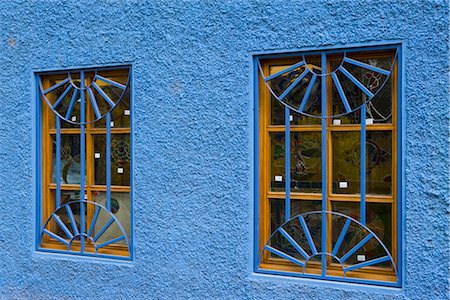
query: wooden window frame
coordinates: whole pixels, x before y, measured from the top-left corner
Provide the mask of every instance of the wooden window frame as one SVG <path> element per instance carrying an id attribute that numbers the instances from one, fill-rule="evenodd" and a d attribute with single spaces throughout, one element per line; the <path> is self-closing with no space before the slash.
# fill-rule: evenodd
<path id="1" fill-rule="evenodd" d="M 291 275 L 297 276 L 298 266 L 286 260 L 269 256 L 266 251 L 260 260 L 259 256 L 271 234 L 270 213 L 270 199 L 285 199 L 286 192 L 271 192 L 270 155 L 270 133 L 285 133 L 285 125 L 271 125 L 271 103 L 272 95 L 266 86 L 263 77 L 259 75 L 256 91 L 258 107 L 256 109 L 258 143 L 255 148 L 257 152 L 256 171 L 257 202 L 256 221 L 257 228 L 255 262 L 256 260 L 255 271 L 264 273 L 265 270 L 274 270 Z M 394 65 L 392 71 L 392 120 L 390 124 L 366 124 L 366 131 L 390 131 L 392 135 L 392 174 L 391 187 L 392 195 L 376 195 L 366 194 L 366 202 L 389 204 L 391 208 L 391 231 L 392 237 L 391 246 L 392 256 L 398 268 L 401 259 L 399 246 L 401 237 L 398 233 L 398 229 L 401 224 L 398 211 L 400 199 L 398 187 L 400 169 L 399 165 L 400 147 L 398 138 L 401 126 L 399 121 L 399 59 L 394 59 Z M 331 132 L 361 132 L 361 124 L 349 124 L 333 125 L 332 118 L 326 118 L 327 147 L 327 184 L 326 188 L 327 210 L 331 211 L 331 202 L 360 202 L 360 194 L 336 194 L 332 193 L 333 176 Z M 395 274 L 383 268 L 372 266 L 354 272 L 354 277 L 358 279 L 392 282 L 398 281 Z M 282 57 L 270 58 L 261 57 L 256 61 L 260 63 L 259 73 L 270 75 L 270 65 L 284 65 L 289 66 L 298 62 L 298 56 L 292 55 L 279 55 Z M 290 191 L 290 200 L 322 201 L 322 193 L 303 193 Z M 391 50 L 371 52 L 364 49 L 355 56 L 359 58 L 392 57 L 396 54 Z M 322 132 L 322 124 L 312 125 L 294 125 L 290 124 L 290 133 L 301 132 Z M 331 79 L 329 75 L 327 79 L 327 112 L 331 111 Z M 338 267 L 334 267 L 327 259 L 327 269 L 330 275 L 337 274 Z M 331 250 L 331 234 L 327 234 L 327 251 Z M 327 222 L 327 232 L 331 232 L 331 222 Z M 327 59 L 327 74 L 330 70 L 330 60 Z M 299 273 L 299 277 L 307 277 Z M 319 263 L 317 269 L 320 274 Z"/>
<path id="2" fill-rule="evenodd" d="M 55 115 L 48 105 L 44 97 L 38 91 L 39 97 L 38 114 L 39 130 L 37 134 L 39 138 L 38 151 L 41 163 L 37 167 L 40 180 L 41 192 L 38 196 L 39 222 L 37 228 L 41 228 L 55 210 L 55 201 L 52 196 L 52 192 L 56 192 L 57 186 L 52 180 L 52 151 L 53 145 L 52 136 L 57 134 L 57 129 L 51 127 L 55 125 Z M 94 136 L 106 136 L 106 127 L 95 127 L 95 122 L 86 122 L 85 127 L 86 180 L 85 189 L 85 198 L 94 201 L 94 192 L 105 192 L 107 188 L 106 184 L 95 184 Z M 130 123 L 128 127 L 110 127 L 110 135 L 128 135 L 130 139 L 130 184 L 125 186 L 117 185 L 111 185 L 110 189 L 111 193 L 128 193 L 130 204 L 130 242 L 132 246 L 133 233 L 132 188 L 132 150 L 133 146 L 131 133 L 133 100 L 131 90 L 129 93 Z M 112 244 L 102 248 L 101 257 L 124 259 L 133 259 L 132 247 L 119 244 Z M 42 239 L 37 238 L 37 250 L 56 250 L 67 251 L 67 247 L 47 235 L 42 235 Z M 103 76 L 131 76 L 131 66 L 101 68 Z M 50 81 L 61 78 L 60 72 L 55 73 L 41 74 L 43 89 L 51 87 Z M 75 126 L 70 128 L 60 128 L 60 135 L 80 135 L 80 127 Z M 71 184 L 61 183 L 61 191 L 80 191 L 81 184 Z M 88 229 L 95 211 L 92 206 L 87 206 L 86 215 L 86 224 Z M 86 105 L 86 119 L 91 120 L 95 119 L 94 111 L 90 105 Z M 93 70 L 88 69 L 85 83 L 87 87 L 93 79 Z M 71 248 L 75 252 L 80 251 L 80 241 L 74 241 Z M 96 249 L 90 244 L 86 244 L 85 253 L 93 253 Z M 79 195 L 82 200 L 83 195 Z M 129 70 L 123 73 L 125 69 Z"/>

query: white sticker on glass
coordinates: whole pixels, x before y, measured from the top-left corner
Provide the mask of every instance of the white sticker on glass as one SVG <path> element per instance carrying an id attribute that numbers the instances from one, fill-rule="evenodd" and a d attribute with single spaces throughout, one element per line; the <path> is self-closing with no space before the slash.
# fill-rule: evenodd
<path id="1" fill-rule="evenodd" d="M 375 121 L 371 118 L 367 119 L 366 120 L 366 125 L 373 125 L 373 121 Z"/>
<path id="2" fill-rule="evenodd" d="M 362 262 L 366 261 L 366 259 L 365 255 L 357 255 L 357 260 L 358 262 Z"/>
<path id="3" fill-rule="evenodd" d="M 84 196 L 85 201 L 86 200 L 88 199 L 88 195 L 86 193 Z"/>
<path id="4" fill-rule="evenodd" d="M 290 115 L 289 119 L 290 117 L 290 121 L 294 121 L 292 120 L 294 119 L 292 115 Z"/>
<path id="5" fill-rule="evenodd" d="M 130 114 L 130 110 L 126 109 L 125 111 L 124 109 L 124 115 L 129 116 Z"/>
<path id="6" fill-rule="evenodd" d="M 283 180 L 283 176 L 277 175 L 275 177 L 275 181 L 278 182 L 282 182 Z"/>
<path id="7" fill-rule="evenodd" d="M 339 182 L 339 188 L 346 189 L 344 188 L 348 188 L 348 183 L 344 181 L 343 182 Z"/>
<path id="8" fill-rule="evenodd" d="M 341 125 L 341 120 L 339 119 L 334 119 L 333 121 L 333 125 Z"/>
<path id="9" fill-rule="evenodd" d="M 75 122 L 77 119 L 77 117 L 76 116 L 72 116 L 71 119 L 71 121 Z"/>
<path id="10" fill-rule="evenodd" d="M 122 174 L 123 174 L 124 170 L 123 168 L 117 168 L 117 173 Z"/>
<path id="11" fill-rule="evenodd" d="M 101 154 L 99 153 L 95 153 L 94 156 L 97 160 L 98 159 L 101 157 Z"/>
<path id="12" fill-rule="evenodd" d="M 114 121 L 111 121 L 110 123 L 110 127 L 114 127 Z"/>

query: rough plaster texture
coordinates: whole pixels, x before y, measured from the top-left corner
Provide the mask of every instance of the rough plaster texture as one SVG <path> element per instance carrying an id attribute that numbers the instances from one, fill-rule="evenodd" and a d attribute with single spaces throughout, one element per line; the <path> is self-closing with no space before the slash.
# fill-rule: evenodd
<path id="1" fill-rule="evenodd" d="M 448 70 L 449 14 L 447 1 L 308 1 L 291 3 L 285 0 L 265 1 L 157 1 L 147 2 L 113 1 L 13 1 L 0 1 L 0 146 L 0 200 L 0 299 L 186 299 L 447 299 L 449 295 L 449 85 Z M 250 276 L 252 193 L 251 52 L 370 42 L 384 40 L 403 40 L 406 48 L 406 210 L 406 277 L 403 289 L 367 288 L 353 285 L 325 284 L 283 278 L 272 280 Z M 130 264 L 123 264 L 60 258 L 33 253 L 33 234 L 34 212 L 32 142 L 33 102 L 32 70 L 39 69 L 116 63 L 133 62 L 135 74 L 135 190 L 136 260 Z"/>

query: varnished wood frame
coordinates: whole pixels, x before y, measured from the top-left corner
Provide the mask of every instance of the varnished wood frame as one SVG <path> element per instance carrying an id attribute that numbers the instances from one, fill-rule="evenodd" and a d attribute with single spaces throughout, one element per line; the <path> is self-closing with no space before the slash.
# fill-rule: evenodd
<path id="1" fill-rule="evenodd" d="M 285 199 L 285 192 L 270 192 L 270 133 L 276 132 L 285 133 L 285 125 L 270 125 L 271 115 L 271 96 L 261 76 L 258 76 L 258 123 L 259 157 L 257 174 L 259 179 L 259 200 L 258 225 L 259 229 L 258 244 L 258 254 L 260 253 L 270 235 L 270 199 Z M 391 75 L 392 81 L 391 89 L 392 93 L 392 119 L 391 124 L 378 124 L 366 125 L 366 131 L 390 131 L 392 138 L 392 173 L 391 188 L 392 194 L 388 196 L 366 194 L 366 203 L 381 203 L 390 204 L 391 210 L 391 254 L 397 266 L 399 265 L 398 232 L 398 226 L 402 225 L 398 219 L 398 178 L 399 174 L 398 163 L 399 150 L 398 139 L 399 118 L 398 103 L 399 99 L 398 94 L 399 77 L 398 70 L 398 59 L 396 59 Z M 331 211 L 331 201 L 354 202 L 360 203 L 360 194 L 332 194 L 332 153 L 331 132 L 341 131 L 354 132 L 360 132 L 361 124 L 354 124 L 332 125 L 332 118 L 327 118 L 327 125 L 327 209 Z M 366 267 L 362 270 L 351 271 L 351 276 L 356 278 L 396 282 L 396 275 L 379 267 Z M 262 258 L 259 267 L 263 269 L 297 272 L 299 267 L 283 259 L 269 257 L 266 252 Z M 263 73 L 268 75 L 270 66 L 291 65 L 299 61 L 299 57 L 293 58 L 285 58 L 260 60 Z M 381 51 L 358 53 L 352 53 L 351 57 L 356 59 L 382 57 L 394 57 L 396 51 Z M 296 193 L 291 191 L 290 200 L 309 200 L 322 201 L 322 193 Z M 321 132 L 321 124 L 313 125 L 290 125 L 290 132 Z M 327 77 L 327 111 L 331 110 L 331 78 Z M 339 273 L 338 269 L 327 266 L 327 273 L 333 276 Z M 327 234 L 328 238 L 326 251 L 331 252 L 331 234 Z M 327 222 L 328 226 L 327 232 L 331 232 L 331 222 Z M 320 266 L 317 264 L 318 274 L 320 274 Z M 327 63 L 329 69 L 329 59 Z"/>
<path id="2" fill-rule="evenodd" d="M 40 137 L 41 159 L 40 172 L 41 182 L 40 213 L 42 226 L 53 212 L 55 208 L 54 200 L 51 195 L 52 191 L 56 191 L 56 183 L 51 183 L 52 171 L 52 135 L 56 135 L 56 128 L 51 128 L 55 123 L 55 115 L 48 106 L 44 97 L 39 97 L 41 117 L 41 128 Z M 96 185 L 94 181 L 94 144 L 93 137 L 96 135 L 106 135 L 106 128 L 100 127 L 94 127 L 96 123 L 88 123 L 85 125 L 86 143 L 86 180 L 85 191 L 88 200 L 93 201 L 93 192 L 106 192 L 106 185 Z M 118 244 L 111 244 L 101 249 L 100 253 L 110 255 L 129 257 L 131 254 L 126 245 Z M 44 234 L 41 243 L 38 247 L 59 250 L 67 250 L 67 246 L 64 245 Z M 63 74 L 51 74 L 41 77 L 44 90 L 49 88 L 51 80 L 63 79 L 67 76 L 67 72 Z M 131 76 L 129 68 L 118 68 L 118 69 L 107 71 L 102 71 L 102 76 Z M 128 193 L 131 201 L 131 186 L 119 186 L 111 185 L 111 192 Z M 110 129 L 111 135 L 118 134 L 128 134 L 131 140 L 131 127 L 122 127 Z M 80 135 L 80 127 L 73 126 L 72 128 L 65 128 L 61 127 L 60 132 L 61 135 L 67 134 Z M 61 190 L 80 190 L 80 184 L 65 184 L 61 183 Z M 91 219 L 94 213 L 94 206 L 88 206 L 86 222 L 89 229 Z M 87 119 L 94 119 L 94 113 L 90 105 L 86 105 L 86 115 Z M 87 72 L 86 81 L 86 87 L 92 80 L 93 76 L 93 72 Z M 74 241 L 71 248 L 75 251 L 80 251 L 80 242 Z M 84 251 L 94 253 L 94 248 L 87 244 Z M 130 161 L 130 184 L 132 175 L 131 168 L 131 158 Z M 130 92 L 130 111 L 132 105 Z M 131 114 L 130 116 L 130 126 L 131 126 Z M 85 91 L 87 100 L 87 91 Z M 130 148 L 133 146 L 130 142 Z M 132 148 L 129 153 L 132 154 Z M 129 223 L 132 224 L 131 218 Z M 80 198 L 84 197 L 80 194 Z M 134 230 L 130 227 L 130 231 Z"/>

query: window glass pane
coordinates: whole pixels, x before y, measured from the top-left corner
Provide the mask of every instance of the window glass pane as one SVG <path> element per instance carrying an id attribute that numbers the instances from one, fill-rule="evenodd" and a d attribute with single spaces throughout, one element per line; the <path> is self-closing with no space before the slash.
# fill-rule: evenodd
<path id="1" fill-rule="evenodd" d="M 297 132 L 295 133 L 291 133 L 291 155 L 290 159 L 291 167 L 291 191 L 295 192 L 318 193 L 322 193 L 321 174 L 321 132 Z"/>
<path id="2" fill-rule="evenodd" d="M 130 236 L 130 217 L 131 213 L 130 206 L 130 193 L 115 192 L 111 192 L 111 212 L 118 220 L 120 224 L 123 228 L 128 239 Z M 114 222 L 114 224 L 103 233 L 98 240 L 98 243 L 102 243 L 119 237 L 123 234 L 118 223 Z M 99 232 L 102 228 L 108 221 L 112 217 L 108 214 L 103 212 L 99 214 L 97 221 L 94 226 L 94 235 Z M 94 196 L 94 201 L 106 208 L 106 192 L 93 192 Z M 122 240 L 114 244 L 126 244 L 124 240 Z"/>
<path id="3" fill-rule="evenodd" d="M 129 89 L 127 89 L 126 93 L 123 98 L 111 112 L 111 128 L 125 128 L 130 127 L 130 120 L 131 116 L 130 107 Z M 104 117 L 98 121 L 94 123 L 95 127 L 106 128 L 106 118 Z M 105 93 L 110 89 L 105 88 Z"/>
<path id="4" fill-rule="evenodd" d="M 61 159 L 60 163 L 61 173 L 60 179 L 61 184 L 80 184 L 80 135 L 71 135 L 61 134 Z M 56 182 L 56 135 L 52 135 L 52 182 Z"/>
<path id="5" fill-rule="evenodd" d="M 271 165 L 271 180 L 270 178 L 271 186 L 271 191 L 285 191 L 285 137 L 284 133 L 271 133 L 270 136 L 271 146 L 270 144 L 271 153 L 270 151 Z"/>
<path id="6" fill-rule="evenodd" d="M 366 226 L 375 233 L 378 238 L 382 241 L 389 251 L 391 251 L 392 241 L 392 221 L 391 204 L 381 203 L 366 203 Z M 344 241 L 338 253 L 338 257 L 342 256 L 352 248 L 369 233 L 360 226 L 352 222 Z M 374 238 L 353 255 L 345 262 L 353 264 L 358 263 L 357 255 L 365 255 L 365 260 L 369 260 L 375 258 L 380 257 L 385 255 L 385 251 Z M 332 210 L 353 218 L 360 221 L 360 204 L 357 202 L 350 202 L 332 201 Z M 333 217 L 333 229 L 332 234 L 334 246 L 342 230 L 345 220 L 341 218 Z M 378 266 L 383 266 L 383 264 L 379 264 Z M 385 265 L 391 265 L 388 263 Z"/>
<path id="7" fill-rule="evenodd" d="M 111 134 L 111 184 L 121 186 L 130 186 L 130 160 L 131 156 L 130 149 L 130 138 L 128 134 Z M 95 184 L 100 185 L 106 185 L 106 137 L 103 135 L 94 135 L 94 150 L 95 180 Z"/>
<path id="8" fill-rule="evenodd" d="M 333 193 L 342 194 L 356 194 L 360 192 L 360 132 L 332 132 L 333 166 Z"/>
<path id="9" fill-rule="evenodd" d="M 366 118 L 373 120 L 373 123 L 392 123 L 392 75 L 386 82 L 384 86 L 372 100 L 367 103 L 366 108 Z"/>
<path id="10" fill-rule="evenodd" d="M 388 195 L 392 194 L 392 131 L 367 131 L 366 152 L 366 194 Z"/>
<path id="11" fill-rule="evenodd" d="M 283 228 L 305 251 L 308 255 L 312 255 L 312 250 L 309 244 L 305 233 L 298 219 L 294 218 L 292 221 L 283 226 Z M 310 233 L 316 249 L 320 252 L 321 246 L 321 219 L 320 214 L 311 214 L 309 215 L 304 215 L 303 217 Z M 275 230 L 285 222 L 285 199 L 270 199 L 271 213 L 271 232 L 275 232 Z M 278 233 L 275 233 L 271 242 L 271 246 L 304 262 L 304 258 L 300 254 L 285 237 Z M 297 200 L 291 200 L 291 218 L 303 213 L 321 210 L 321 201 Z M 311 261 L 319 261 L 320 257 L 314 257 Z M 276 257 L 276 255 L 271 256 Z"/>
<path id="12" fill-rule="evenodd" d="M 69 216 L 65 208 L 59 210 L 57 214 L 72 234 L 74 233 L 73 224 L 76 228 L 80 229 L 80 203 L 75 203 L 70 205 L 70 208 L 72 212 L 74 224 Z M 60 192 L 61 198 L 61 206 L 71 202 L 80 200 L 80 190 L 63 190 Z M 66 239 L 70 240 L 70 238 L 64 231 L 62 227 L 57 224 L 53 219 L 50 224 L 50 228 L 52 232 Z M 51 193 L 51 198 L 53 204 L 56 200 L 56 192 L 54 189 Z M 85 209 L 85 215 L 87 215 L 87 211 Z"/>

